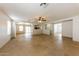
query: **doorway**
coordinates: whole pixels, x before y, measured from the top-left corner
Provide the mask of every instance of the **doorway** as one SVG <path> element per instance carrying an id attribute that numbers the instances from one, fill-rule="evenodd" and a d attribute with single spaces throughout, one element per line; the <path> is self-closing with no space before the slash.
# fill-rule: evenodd
<path id="1" fill-rule="evenodd" d="M 62 34 L 62 23 L 56 23 L 58 24 L 54 24 L 54 33 L 57 34 Z"/>
<path id="2" fill-rule="evenodd" d="M 27 38 L 31 38 L 32 36 L 32 26 L 28 25 L 26 25 L 25 28 L 25 37 Z"/>
<path id="3" fill-rule="evenodd" d="M 62 23 L 57 23 L 55 24 L 54 25 L 54 34 L 56 41 L 57 42 L 55 42 L 57 47 L 62 48 L 63 46 L 62 33 Z"/>

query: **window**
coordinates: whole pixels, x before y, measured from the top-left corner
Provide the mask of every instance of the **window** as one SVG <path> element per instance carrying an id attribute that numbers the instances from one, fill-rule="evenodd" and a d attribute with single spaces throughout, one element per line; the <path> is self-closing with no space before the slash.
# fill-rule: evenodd
<path id="1" fill-rule="evenodd" d="M 19 31 L 23 31 L 23 25 L 20 25 L 19 27 Z"/>

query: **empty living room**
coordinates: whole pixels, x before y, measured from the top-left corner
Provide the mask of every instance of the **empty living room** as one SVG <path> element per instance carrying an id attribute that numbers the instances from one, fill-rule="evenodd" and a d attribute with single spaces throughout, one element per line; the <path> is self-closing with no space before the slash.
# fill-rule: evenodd
<path id="1" fill-rule="evenodd" d="M 0 56 L 79 56 L 79 3 L 54 3 L 41 2 L 37 3 L 0 3 Z"/>

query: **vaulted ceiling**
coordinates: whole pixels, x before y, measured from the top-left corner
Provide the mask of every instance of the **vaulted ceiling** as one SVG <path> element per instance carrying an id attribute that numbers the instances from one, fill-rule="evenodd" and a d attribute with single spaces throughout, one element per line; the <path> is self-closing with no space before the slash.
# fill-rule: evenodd
<path id="1" fill-rule="evenodd" d="M 5 13 L 9 15 L 9 18 L 10 16 L 13 20 L 18 21 L 34 22 L 36 20 L 34 18 L 38 16 L 47 16 L 47 20 L 49 21 L 53 21 L 61 19 L 70 17 L 74 16 L 79 15 L 79 4 L 73 3 L 48 3 L 48 6 L 45 8 L 41 6 L 40 8 L 40 3 L 5 3 L 3 4 L 4 3 L 0 4 L 0 9 L 2 9 L 6 12 Z"/>

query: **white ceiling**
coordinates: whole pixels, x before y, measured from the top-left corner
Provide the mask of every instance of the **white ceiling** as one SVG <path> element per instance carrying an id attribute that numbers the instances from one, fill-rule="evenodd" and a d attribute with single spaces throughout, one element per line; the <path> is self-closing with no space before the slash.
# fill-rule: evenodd
<path id="1" fill-rule="evenodd" d="M 25 3 L 27 4 L 23 3 L 3 3 L 5 4 L 0 4 L 0 8 L 4 10 L 10 17 L 16 21 L 21 21 L 32 22 L 36 21 L 34 19 L 34 17 L 39 16 L 47 16 L 48 17 L 48 21 L 52 21 L 61 19 L 70 17 L 75 16 L 79 14 L 79 4 L 69 3 L 49 3 L 47 7 L 46 8 L 40 7 L 40 3 Z"/>

